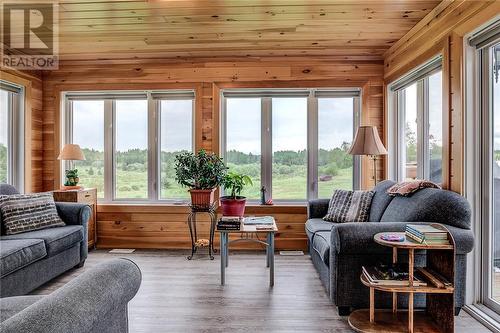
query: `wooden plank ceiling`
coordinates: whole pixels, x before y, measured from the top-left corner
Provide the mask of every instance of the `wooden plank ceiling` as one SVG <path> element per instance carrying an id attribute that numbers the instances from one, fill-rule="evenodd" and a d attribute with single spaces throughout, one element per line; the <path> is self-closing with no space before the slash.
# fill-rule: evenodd
<path id="1" fill-rule="evenodd" d="M 337 59 L 356 60 L 382 60 L 384 52 L 441 2 L 436 0 L 346 0 L 340 1 L 308 0 L 183 0 L 148 1 L 61 0 L 59 4 L 60 34 L 60 55 L 62 60 L 79 60 L 207 57 L 326 56 Z"/>

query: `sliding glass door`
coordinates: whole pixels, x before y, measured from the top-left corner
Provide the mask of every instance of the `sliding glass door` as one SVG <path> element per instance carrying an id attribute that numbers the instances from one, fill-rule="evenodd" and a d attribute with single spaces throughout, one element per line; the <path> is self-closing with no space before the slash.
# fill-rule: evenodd
<path id="1" fill-rule="evenodd" d="M 481 57 L 481 90 L 482 144 L 483 150 L 482 155 L 482 209 L 483 237 L 482 241 L 483 253 L 482 302 L 491 309 L 500 314 L 500 76 L 500 41 L 492 46 L 484 48 L 480 51 Z"/>

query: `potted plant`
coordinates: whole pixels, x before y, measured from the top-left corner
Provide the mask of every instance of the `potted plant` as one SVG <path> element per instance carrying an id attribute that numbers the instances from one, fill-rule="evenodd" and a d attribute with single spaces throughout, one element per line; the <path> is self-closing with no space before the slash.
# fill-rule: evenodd
<path id="1" fill-rule="evenodd" d="M 225 216 L 243 216 L 245 211 L 246 197 L 240 196 L 241 192 L 245 186 L 249 185 L 253 185 L 252 181 L 250 177 L 246 175 L 234 172 L 229 172 L 225 177 L 222 185 L 226 191 L 227 191 L 231 194 L 228 196 L 224 196 L 220 198 L 221 203 L 222 215 Z"/>
<path id="2" fill-rule="evenodd" d="M 208 153 L 202 149 L 196 154 L 189 152 L 184 152 L 177 155 L 175 165 L 175 178 L 178 183 L 183 186 L 188 187 L 191 197 L 191 203 L 194 207 L 203 208 L 210 207 L 214 201 L 214 190 L 223 183 L 227 172 L 227 168 L 220 157 L 213 153 Z"/>

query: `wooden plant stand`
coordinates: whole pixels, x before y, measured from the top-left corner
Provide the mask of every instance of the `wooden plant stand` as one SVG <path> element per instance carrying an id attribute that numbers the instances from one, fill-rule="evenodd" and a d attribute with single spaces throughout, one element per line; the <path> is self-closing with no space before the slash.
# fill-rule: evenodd
<path id="1" fill-rule="evenodd" d="M 425 333 L 440 332 L 450 333 L 454 332 L 454 288 L 455 256 L 455 243 L 450 233 L 448 232 L 449 245 L 434 245 L 418 244 L 407 239 L 403 242 L 389 242 L 381 239 L 382 232 L 374 236 L 374 241 L 379 244 L 393 248 L 392 262 L 397 264 L 398 249 L 408 249 L 409 286 L 395 286 L 374 284 L 368 281 L 362 273 L 361 282 L 370 289 L 370 308 L 352 312 L 349 318 L 349 324 L 355 331 L 371 333 L 378 332 L 390 333 L 395 332 Z M 413 286 L 414 264 L 414 250 L 426 250 L 426 266 L 446 278 L 452 285 L 438 288 L 431 280 L 426 280 L 428 286 Z M 393 304 L 392 309 L 384 310 L 375 309 L 375 290 L 392 293 Z M 414 293 L 426 293 L 426 309 L 415 311 L 414 306 Z M 398 293 L 408 294 L 408 310 L 399 310 L 397 301 Z"/>

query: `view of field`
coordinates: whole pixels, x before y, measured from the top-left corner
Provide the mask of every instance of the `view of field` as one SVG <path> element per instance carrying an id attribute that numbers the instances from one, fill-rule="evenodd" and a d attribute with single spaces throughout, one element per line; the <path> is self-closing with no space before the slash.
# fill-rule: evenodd
<path id="1" fill-rule="evenodd" d="M 286 199 L 306 198 L 306 152 L 281 151 L 274 154 L 273 165 L 273 198 Z M 116 156 L 117 173 L 117 185 L 116 193 L 119 198 L 142 199 L 147 197 L 147 151 L 134 149 L 126 152 L 118 152 Z M 319 197 L 329 197 L 334 188 L 352 188 L 352 157 L 347 154 L 348 144 L 343 147 L 329 151 L 319 150 Z M 104 152 L 82 148 L 87 160 L 75 162 L 75 167 L 79 170 L 80 184 L 86 187 L 96 187 L 100 198 L 104 197 Z M 254 199 L 260 198 L 260 156 L 242 153 L 237 151 L 228 151 L 227 156 L 229 169 L 249 175 L 253 181 L 253 186 L 247 188 L 243 194 Z M 181 187 L 175 180 L 175 155 L 179 153 L 161 152 L 161 198 L 180 199 L 189 199 L 187 189 Z"/>

